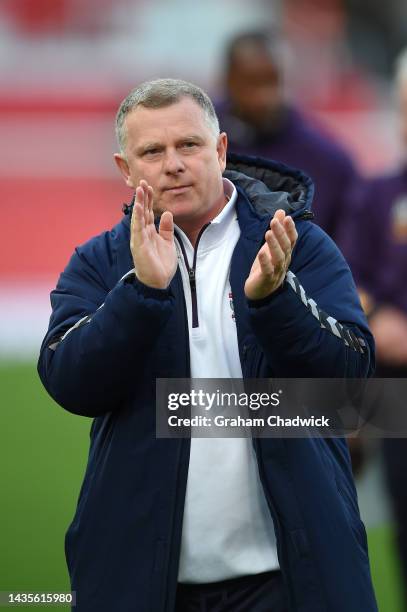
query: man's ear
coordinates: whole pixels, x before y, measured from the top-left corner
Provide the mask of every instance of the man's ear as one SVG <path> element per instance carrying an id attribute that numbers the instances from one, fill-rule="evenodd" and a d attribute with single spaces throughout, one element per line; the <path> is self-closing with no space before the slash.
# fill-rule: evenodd
<path id="1" fill-rule="evenodd" d="M 119 153 L 114 153 L 114 159 L 117 166 L 125 181 L 127 186 L 131 188 L 134 188 L 133 182 L 131 177 L 128 163 L 126 159 L 123 155 Z"/>
<path id="2" fill-rule="evenodd" d="M 223 132 L 219 135 L 218 139 L 217 146 L 218 159 L 222 174 L 223 173 L 226 167 L 226 163 L 227 141 L 227 136 L 225 132 Z"/>

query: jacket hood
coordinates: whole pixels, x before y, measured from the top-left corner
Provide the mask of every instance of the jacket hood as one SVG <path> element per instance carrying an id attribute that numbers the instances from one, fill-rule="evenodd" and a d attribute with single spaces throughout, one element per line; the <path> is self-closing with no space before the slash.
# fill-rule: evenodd
<path id="1" fill-rule="evenodd" d="M 311 208 L 314 191 L 314 186 L 311 178 L 301 171 L 275 161 L 257 157 L 232 154 L 228 154 L 226 170 L 223 175 L 244 191 L 247 197 L 259 216 L 273 216 L 276 210 L 281 209 L 295 218 L 301 218 L 313 219 Z"/>

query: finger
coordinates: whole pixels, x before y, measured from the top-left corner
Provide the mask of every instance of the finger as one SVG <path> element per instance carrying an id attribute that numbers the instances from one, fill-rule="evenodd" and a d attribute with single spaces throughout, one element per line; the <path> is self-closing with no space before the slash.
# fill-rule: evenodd
<path id="1" fill-rule="evenodd" d="M 289 216 L 288 216 L 284 218 L 283 225 L 291 244 L 291 248 L 293 248 L 297 240 L 298 236 L 297 229 L 296 231 L 295 223 L 291 217 Z"/>
<path id="2" fill-rule="evenodd" d="M 159 229 L 159 233 L 162 238 L 167 241 L 174 241 L 174 226 L 173 217 L 172 212 L 166 211 L 161 214 Z"/>
<path id="3" fill-rule="evenodd" d="M 148 183 L 143 179 L 141 179 L 139 183 L 139 187 L 143 190 L 143 212 L 146 226 L 149 222 L 148 199 Z"/>
<path id="4" fill-rule="evenodd" d="M 148 198 L 149 200 L 148 189 L 148 182 L 143 179 L 141 179 L 139 185 L 140 187 L 143 191 L 144 198 L 143 199 L 143 205 L 145 221 L 146 227 L 149 223 L 149 205 Z"/>
<path id="5" fill-rule="evenodd" d="M 146 180 L 145 179 L 141 179 L 139 183 L 140 186 L 143 190 L 146 193 L 148 189 L 148 184 Z"/>
<path id="6" fill-rule="evenodd" d="M 261 249 L 258 254 L 258 259 L 263 276 L 270 278 L 274 275 L 274 268 L 272 260 L 270 253 L 265 250 Z"/>
<path id="7" fill-rule="evenodd" d="M 290 257 L 292 249 L 292 245 L 285 228 L 283 224 L 277 219 L 273 219 L 271 223 L 271 229 L 274 233 L 286 258 Z"/>
<path id="8" fill-rule="evenodd" d="M 285 211 L 282 209 L 278 209 L 275 213 L 273 219 L 277 219 L 280 223 L 282 223 L 286 215 Z"/>
<path id="9" fill-rule="evenodd" d="M 144 205 L 145 209 L 144 211 L 146 224 L 154 224 L 153 201 L 153 188 L 148 184 L 146 180 L 142 179 L 140 182 L 140 186 L 143 188 L 144 196 Z"/>
<path id="10" fill-rule="evenodd" d="M 266 234 L 265 238 L 269 249 L 273 264 L 276 267 L 280 267 L 284 265 L 286 257 L 275 235 L 273 230 L 269 230 Z"/>
<path id="11" fill-rule="evenodd" d="M 148 189 L 148 199 L 149 219 L 149 223 L 150 223 L 154 224 L 154 220 L 153 203 L 154 193 L 153 189 L 149 184 Z"/>
<path id="12" fill-rule="evenodd" d="M 135 203 L 138 203 L 144 210 L 144 190 L 140 184 L 139 185 L 136 189 L 135 194 Z"/>
<path id="13" fill-rule="evenodd" d="M 138 200 L 140 194 L 136 199 L 133 208 L 131 223 L 131 248 L 139 246 L 142 242 L 142 233 L 145 228 L 145 223 L 144 212 L 143 208 Z"/>

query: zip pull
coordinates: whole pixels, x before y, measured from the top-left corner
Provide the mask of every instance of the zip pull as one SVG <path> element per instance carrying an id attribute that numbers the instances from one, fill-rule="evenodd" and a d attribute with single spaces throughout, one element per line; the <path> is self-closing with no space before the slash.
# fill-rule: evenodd
<path id="1" fill-rule="evenodd" d="M 196 290 L 196 281 L 195 270 L 194 268 L 190 268 L 188 271 L 189 279 L 190 284 L 191 292 L 195 292 Z"/>
<path id="2" fill-rule="evenodd" d="M 189 281 L 190 285 L 191 293 L 192 317 L 192 327 L 195 328 L 199 327 L 198 316 L 197 296 L 196 285 L 196 279 L 195 268 L 193 267 L 188 270 Z"/>

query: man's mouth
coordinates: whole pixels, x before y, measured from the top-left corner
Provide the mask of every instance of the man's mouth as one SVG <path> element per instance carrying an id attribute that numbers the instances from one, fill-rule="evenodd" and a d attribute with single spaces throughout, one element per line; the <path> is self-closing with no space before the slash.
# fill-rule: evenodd
<path id="1" fill-rule="evenodd" d="M 169 192 L 175 194 L 180 194 L 190 189 L 191 185 L 182 185 L 178 186 L 168 187 L 164 188 L 164 191 Z"/>

